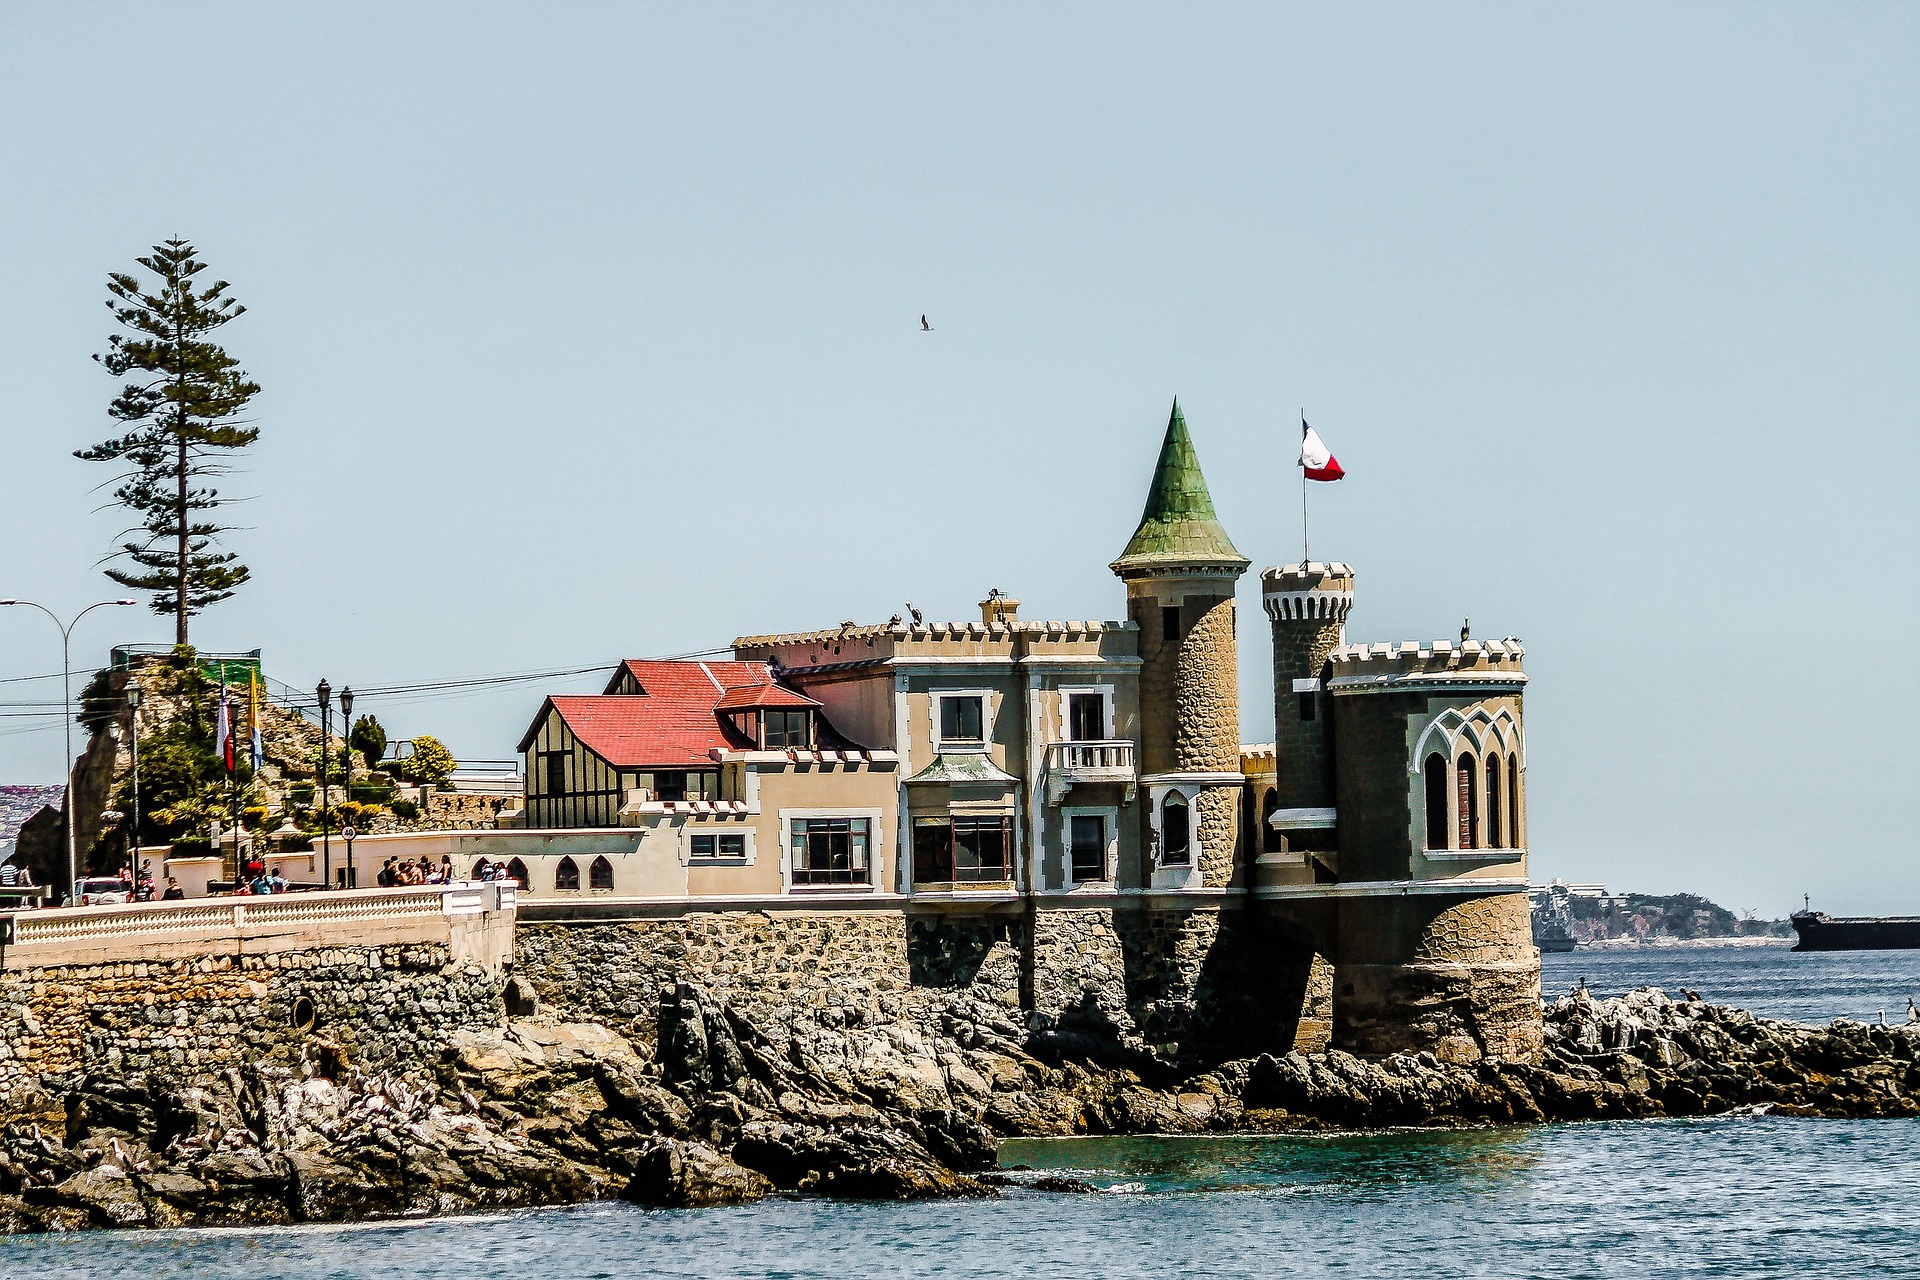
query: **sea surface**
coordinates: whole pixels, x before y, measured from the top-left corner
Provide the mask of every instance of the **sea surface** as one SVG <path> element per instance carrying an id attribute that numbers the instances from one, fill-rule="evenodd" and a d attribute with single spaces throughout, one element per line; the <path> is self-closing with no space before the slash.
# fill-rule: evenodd
<path id="1" fill-rule="evenodd" d="M 1403 1277 L 1855 1277 L 1920 1275 L 1920 1121 L 1827 1121 L 1743 1115 L 1709 1119 L 1285 1137 L 1071 1139 L 1008 1142 L 1001 1163 L 1068 1172 L 1102 1188 L 1092 1196 L 1014 1190 L 999 1200 L 900 1205 L 784 1199 L 724 1210 L 660 1211 L 613 1204 L 356 1227 L 113 1233 L 0 1239 L 0 1277 L 386 1278 L 817 1277 L 823 1280 L 904 1276 L 1112 1278 L 1194 1276 Z M 1774 948 L 1578 953 L 1546 957 L 1549 995 L 1585 979 L 1601 995 L 1649 983 L 1808 1022 L 1904 1014 L 1906 994 L 1920 990 L 1920 952 L 1794 954 Z"/>

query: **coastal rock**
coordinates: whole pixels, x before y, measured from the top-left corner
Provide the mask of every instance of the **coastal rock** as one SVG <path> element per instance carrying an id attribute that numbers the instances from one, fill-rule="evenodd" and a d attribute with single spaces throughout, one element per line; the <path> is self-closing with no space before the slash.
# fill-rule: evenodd
<path id="1" fill-rule="evenodd" d="M 635 1155 L 633 1176 L 621 1194 L 626 1200 L 662 1207 L 684 1208 L 744 1203 L 761 1199 L 775 1189 L 773 1183 L 760 1173 L 733 1162 L 705 1143 L 658 1139 Z"/>

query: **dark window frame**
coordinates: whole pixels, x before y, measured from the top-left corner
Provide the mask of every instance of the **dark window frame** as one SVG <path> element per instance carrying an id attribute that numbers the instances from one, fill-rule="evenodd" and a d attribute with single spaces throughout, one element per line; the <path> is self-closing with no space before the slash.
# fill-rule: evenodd
<path id="1" fill-rule="evenodd" d="M 987 697 L 984 693 L 971 692 L 967 693 L 942 693 L 938 695 L 940 739 L 942 745 L 971 746 L 986 744 L 987 720 Z M 968 726 L 966 708 L 970 705 L 972 709 L 972 725 Z"/>
<path id="2" fill-rule="evenodd" d="M 789 844 L 791 852 L 791 882 L 795 885 L 870 885 L 872 880 L 872 820 L 866 817 L 817 817 L 790 819 Z"/>
<path id="3" fill-rule="evenodd" d="M 1107 740 L 1107 693 L 1103 690 L 1078 689 L 1067 692 L 1067 718 L 1068 740 L 1074 742 L 1094 742 Z M 1091 706 L 1092 725 L 1083 724 L 1084 713 Z M 1082 732 L 1090 727 L 1092 732 Z"/>
<path id="4" fill-rule="evenodd" d="M 594 890 L 611 891 L 614 887 L 614 870 L 611 862 L 605 855 L 597 855 L 589 866 L 589 887 Z"/>
<path id="5" fill-rule="evenodd" d="M 565 856 L 555 867 L 555 889 L 561 891 L 577 891 L 580 887 L 580 875 L 578 865 L 571 856 Z"/>
<path id="6" fill-rule="evenodd" d="M 1100 883 L 1111 879 L 1111 870 L 1108 865 L 1109 838 L 1108 814 L 1068 814 L 1067 835 L 1067 857 L 1069 877 L 1073 883 Z M 1082 823 L 1091 823 L 1098 838 L 1091 847 L 1083 843 L 1080 837 Z"/>
<path id="7" fill-rule="evenodd" d="M 761 749 L 775 750 L 784 749 L 811 749 L 813 742 L 812 712 L 808 710 L 794 710 L 776 709 L 761 713 Z"/>
<path id="8" fill-rule="evenodd" d="M 1160 864 L 1164 866 L 1192 866 L 1191 803 L 1180 792 L 1170 792 L 1161 800 L 1161 843 Z M 1173 814 L 1177 810 L 1179 820 L 1177 827 L 1173 821 Z"/>
<path id="9" fill-rule="evenodd" d="M 1425 847 L 1430 850 L 1444 850 L 1448 848 L 1448 834 L 1451 824 L 1451 806 L 1448 799 L 1449 793 L 1448 765 L 1444 756 L 1436 752 L 1428 755 L 1423 765 L 1423 773 L 1425 796 Z"/>

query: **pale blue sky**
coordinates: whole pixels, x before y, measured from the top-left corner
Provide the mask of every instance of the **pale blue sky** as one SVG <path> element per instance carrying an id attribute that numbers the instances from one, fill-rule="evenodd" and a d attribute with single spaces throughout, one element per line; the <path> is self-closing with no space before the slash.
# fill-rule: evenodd
<path id="1" fill-rule="evenodd" d="M 171 233 L 191 237 L 252 310 L 224 336 L 264 388 L 237 535 L 257 583 L 195 626 L 205 648 L 262 648 L 277 678 L 370 686 L 701 650 L 745 632 L 885 619 L 910 598 L 931 616 L 965 618 L 993 585 L 1044 617 L 1116 617 L 1124 594 L 1104 568 L 1133 529 L 1170 397 L 1180 394 L 1224 524 L 1257 568 L 1299 555 L 1295 411 L 1303 404 L 1351 476 L 1315 490 L 1315 551 L 1358 566 L 1355 640 L 1518 634 L 1528 645 L 1533 871 L 1648 891 L 1700 890 L 1735 908 L 1920 911 L 1914 823 L 1920 620 L 1914 505 L 1920 304 L 1920 9 L 1910 5 L 740 6 L 10 5 L 0 12 L 0 226 L 13 261 L 0 312 L 0 591 L 71 609 L 117 592 L 93 568 L 119 523 L 90 509 L 104 472 L 67 456 L 107 433 L 103 277 Z M 368 706 L 399 736 L 433 731 L 466 756 L 508 756 L 540 696 L 531 690 Z M 1253 574 L 1242 586 L 1243 737 L 1272 737 L 1265 631 Z M 0 679 L 57 669 L 56 637 L 43 618 L 0 613 Z M 0 719 L 0 780 L 57 778 L 60 733 Z M 154 616 L 123 609 L 82 623 L 80 652 L 170 635 Z"/>

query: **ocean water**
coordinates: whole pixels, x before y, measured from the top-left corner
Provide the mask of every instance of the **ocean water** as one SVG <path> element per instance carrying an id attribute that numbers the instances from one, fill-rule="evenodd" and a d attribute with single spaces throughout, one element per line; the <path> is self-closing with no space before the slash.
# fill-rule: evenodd
<path id="1" fill-rule="evenodd" d="M 900 1205 L 784 1199 L 723 1210 L 661 1211 L 614 1204 L 353 1227 L 106 1233 L 0 1239 L 0 1277 L 289 1278 L 716 1277 L 860 1278 L 925 1276 L 1118 1278 L 1196 1276 L 1399 1277 L 1855 1277 L 1920 1275 L 1920 1121 L 1825 1121 L 1744 1115 L 1709 1119 L 1314 1136 L 1036 1140 L 1006 1143 L 1001 1163 L 1073 1173 L 1102 1189 L 1092 1196 L 1014 1190 L 998 1200 Z M 1549 956 L 1549 992 L 1585 978 L 1600 993 L 1651 982 L 1810 1021 L 1876 1012 L 1920 976 L 1913 953 L 1798 956 L 1769 949 Z"/>
<path id="2" fill-rule="evenodd" d="M 1920 950 L 1795 953 L 1785 941 L 1779 946 L 1626 949 L 1603 951 L 1582 950 L 1542 956 L 1542 993 L 1548 1001 L 1565 994 L 1584 978 L 1594 993 L 1614 997 L 1637 987 L 1657 986 L 1678 1000 L 1683 989 L 1695 991 L 1711 1002 L 1744 1008 L 1757 1014 L 1823 1025 L 1841 1016 L 1866 1021 L 1906 1022 L 1908 999 L 1920 1000 Z"/>

